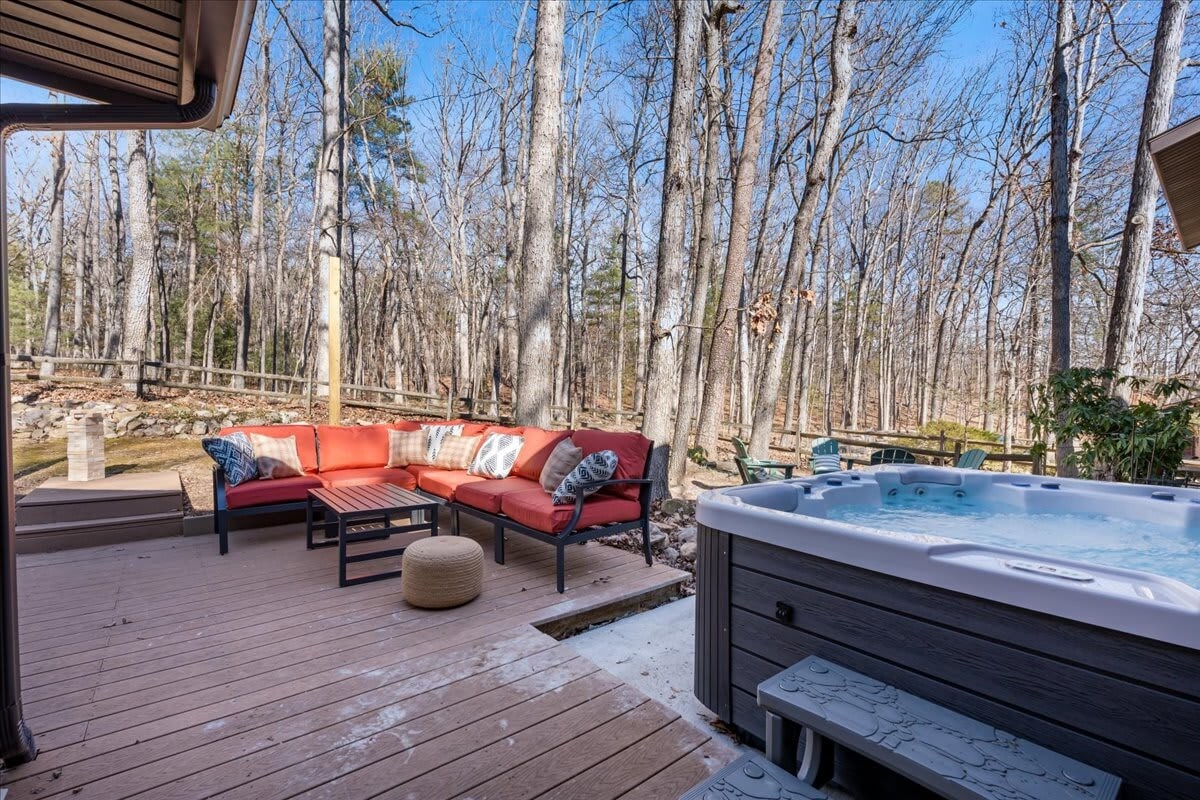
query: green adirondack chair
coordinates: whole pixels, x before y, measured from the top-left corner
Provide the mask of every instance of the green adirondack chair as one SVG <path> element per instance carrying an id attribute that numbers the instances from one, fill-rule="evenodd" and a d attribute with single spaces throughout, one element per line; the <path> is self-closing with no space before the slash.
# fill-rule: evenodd
<path id="1" fill-rule="evenodd" d="M 732 441 L 735 448 L 735 462 L 742 480 L 744 484 L 754 484 L 787 478 L 791 478 L 796 465 L 781 462 L 751 458 L 744 442 L 737 437 L 733 437 Z"/>
<path id="2" fill-rule="evenodd" d="M 873 452 L 870 457 L 870 465 L 889 464 L 916 464 L 915 456 L 910 452 L 902 448 L 890 447 Z"/>
<path id="3" fill-rule="evenodd" d="M 841 457 L 837 440 L 827 437 L 822 437 L 813 440 L 811 448 L 811 466 L 813 475 L 818 475 L 841 471 Z"/>
<path id="4" fill-rule="evenodd" d="M 987 456 L 987 452 L 979 448 L 972 448 L 962 453 L 959 458 L 956 464 L 956 468 L 976 470 L 981 468 L 983 463 Z"/>

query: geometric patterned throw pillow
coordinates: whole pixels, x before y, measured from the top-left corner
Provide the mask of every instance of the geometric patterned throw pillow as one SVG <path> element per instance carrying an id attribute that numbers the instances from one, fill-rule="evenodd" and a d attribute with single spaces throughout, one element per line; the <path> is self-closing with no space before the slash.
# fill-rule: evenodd
<path id="1" fill-rule="evenodd" d="M 432 464 L 436 461 L 438 452 L 444 439 L 449 435 L 461 436 L 464 428 L 463 424 L 451 425 L 430 425 L 422 424 L 421 428 L 427 433 L 427 463 Z"/>
<path id="2" fill-rule="evenodd" d="M 552 496 L 552 504 L 557 505 L 574 503 L 577 495 L 577 488 L 588 483 L 609 480 L 615 472 L 618 464 L 618 456 L 612 450 L 602 450 L 587 456 L 565 477 Z M 593 494 L 598 488 L 584 489 L 584 496 Z"/>
<path id="3" fill-rule="evenodd" d="M 265 479 L 283 478 L 303 475 L 303 468 L 299 458 L 295 436 L 281 437 L 274 437 L 251 433 L 249 437 L 253 448 L 259 477 Z"/>
<path id="4" fill-rule="evenodd" d="M 257 477 L 257 469 L 253 448 L 246 434 L 241 432 L 235 432 L 223 437 L 206 437 L 201 440 L 202 448 L 221 468 L 225 474 L 227 486 L 235 486 Z"/>
<path id="5" fill-rule="evenodd" d="M 508 477 L 514 467 L 516 458 L 524 442 L 524 437 L 520 435 L 502 434 L 489 434 L 467 470 L 468 474 L 495 479 L 502 479 Z"/>

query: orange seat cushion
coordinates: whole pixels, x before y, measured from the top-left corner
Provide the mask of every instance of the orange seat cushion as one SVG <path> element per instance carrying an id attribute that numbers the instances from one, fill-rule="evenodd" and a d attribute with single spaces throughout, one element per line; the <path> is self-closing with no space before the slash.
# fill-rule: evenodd
<path id="1" fill-rule="evenodd" d="M 318 464 L 315 431 L 311 425 L 268 425 L 266 426 L 234 426 L 221 429 L 219 435 L 224 436 L 237 431 L 247 434 L 253 433 L 268 437 L 285 438 L 293 435 L 296 440 L 296 449 L 304 472 L 310 474 L 318 472 Z"/>
<path id="2" fill-rule="evenodd" d="M 448 500 L 454 500 L 456 488 L 465 484 L 489 480 L 480 476 L 469 475 L 465 470 L 447 470 L 435 468 L 431 468 L 420 471 L 417 478 L 419 487 L 425 491 Z"/>
<path id="3" fill-rule="evenodd" d="M 534 427 L 526 427 L 523 432 L 524 441 L 514 463 L 513 474 L 536 481 L 538 480 L 548 458 L 559 442 L 571 435 L 570 430 L 552 431 Z"/>
<path id="4" fill-rule="evenodd" d="M 233 509 L 306 501 L 308 489 L 323 488 L 321 479 L 313 475 L 305 475 L 285 478 L 251 480 L 227 489 L 226 496 L 228 508 Z"/>
<path id="5" fill-rule="evenodd" d="M 387 465 L 389 447 L 387 426 L 381 425 L 355 426 L 317 425 L 316 429 L 321 472 L 377 467 Z"/>
<path id="6" fill-rule="evenodd" d="M 370 467 L 329 471 L 322 471 L 319 476 L 326 487 L 333 487 L 378 484 L 390 484 L 411 490 L 417 488 L 417 481 L 415 476 L 404 468 Z"/>
<path id="7" fill-rule="evenodd" d="M 584 457 L 602 450 L 611 450 L 618 456 L 618 465 L 612 479 L 629 479 L 643 478 L 650 440 L 636 432 L 609 432 L 597 430 L 577 430 L 572 435 L 573 442 L 583 450 Z M 611 495 L 637 501 L 641 487 L 637 485 L 603 487 L 598 493 Z"/>
<path id="8" fill-rule="evenodd" d="M 508 493 L 533 489 L 541 490 L 539 484 L 535 481 L 517 476 L 510 476 L 503 479 L 490 479 L 478 482 L 468 483 L 458 486 L 455 492 L 455 501 L 489 513 L 501 513 L 501 498 Z"/>
<path id="9" fill-rule="evenodd" d="M 554 506 L 550 495 L 539 489 L 506 493 L 501 498 L 501 511 L 517 522 L 539 531 L 556 534 L 564 531 L 574 512 L 574 504 Z M 586 499 L 576 530 L 594 526 L 640 519 L 640 506 L 638 502 L 617 497 L 597 494 Z"/>

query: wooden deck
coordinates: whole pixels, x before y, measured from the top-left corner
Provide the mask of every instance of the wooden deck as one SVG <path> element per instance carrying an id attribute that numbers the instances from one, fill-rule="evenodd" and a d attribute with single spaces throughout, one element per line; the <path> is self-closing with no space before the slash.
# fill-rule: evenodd
<path id="1" fill-rule="evenodd" d="M 506 567 L 487 561 L 484 594 L 467 606 L 443 611 L 416 610 L 400 600 L 398 579 L 337 589 L 336 551 L 304 549 L 302 530 L 234 534 L 229 556 L 220 557 L 212 536 L 151 540 L 89 549 L 20 556 L 19 579 L 24 708 L 40 749 L 39 758 L 2 776 L 11 800 L 31 798 L 161 799 L 378 798 L 563 798 L 673 798 L 735 757 L 727 748 L 533 626 L 561 626 L 672 590 L 682 573 L 595 542 L 569 550 L 566 595 L 554 592 L 554 549 L 519 536 L 509 536 Z M 466 529 L 491 553 L 490 529 Z"/>

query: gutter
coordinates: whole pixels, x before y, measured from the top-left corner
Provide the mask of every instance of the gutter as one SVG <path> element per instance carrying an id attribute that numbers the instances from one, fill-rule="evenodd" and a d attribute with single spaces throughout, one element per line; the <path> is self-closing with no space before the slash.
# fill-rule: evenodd
<path id="1" fill-rule="evenodd" d="M 37 749 L 32 732 L 24 720 L 21 699 L 18 610 L 16 584 L 15 494 L 13 476 L 8 295 L 8 248 L 6 171 L 5 156 L 7 136 L 19 130 L 73 131 L 84 130 L 180 129 L 199 127 L 210 120 L 217 107 L 217 86 L 211 78 L 196 77 L 192 99 L 184 105 L 154 102 L 109 105 L 55 104 L 0 104 L 0 397 L 0 472 L 5 480 L 4 495 L 0 504 L 0 761 L 8 768 L 37 758 Z"/>

